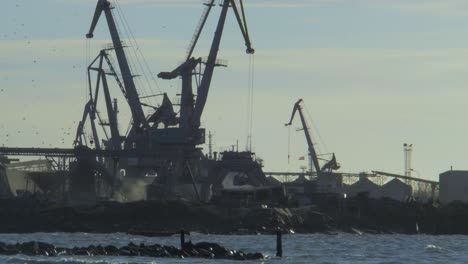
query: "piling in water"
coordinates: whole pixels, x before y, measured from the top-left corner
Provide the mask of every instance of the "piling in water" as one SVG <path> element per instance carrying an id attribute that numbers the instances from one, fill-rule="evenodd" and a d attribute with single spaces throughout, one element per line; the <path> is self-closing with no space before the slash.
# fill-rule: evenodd
<path id="1" fill-rule="evenodd" d="M 180 244 L 181 242 L 180 246 L 181 244 L 180 248 L 183 249 L 185 244 L 185 231 L 182 229 L 180 232 Z"/>
<path id="2" fill-rule="evenodd" d="M 277 231 L 277 235 L 276 238 L 277 236 L 276 251 L 276 255 L 277 257 L 281 257 L 283 256 L 282 243 L 282 234 L 281 230 L 278 229 Z"/>

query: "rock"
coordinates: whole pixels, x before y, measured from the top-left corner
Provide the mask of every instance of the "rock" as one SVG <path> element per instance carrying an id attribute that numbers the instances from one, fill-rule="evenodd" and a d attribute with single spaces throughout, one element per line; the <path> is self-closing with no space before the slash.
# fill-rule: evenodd
<path id="1" fill-rule="evenodd" d="M 138 256 L 138 254 L 136 254 L 134 250 L 133 250 L 129 247 L 128 246 L 124 246 L 119 249 L 119 254 L 117 255 L 122 256 Z"/>
<path id="2" fill-rule="evenodd" d="M 246 258 L 245 253 L 241 251 L 238 251 L 233 254 L 233 258 L 231 259 L 238 260 L 246 260 Z"/>
<path id="3" fill-rule="evenodd" d="M 173 257 L 179 257 L 183 256 L 182 250 L 179 249 L 172 246 L 163 246 L 164 250 L 166 250 L 172 258 Z"/>
<path id="4" fill-rule="evenodd" d="M 199 252 L 198 256 L 204 258 L 214 258 L 215 256 L 216 255 L 211 252 L 202 248 L 201 248 L 197 251 Z"/>
<path id="5" fill-rule="evenodd" d="M 63 248 L 56 248 L 57 253 L 56 255 L 58 256 L 67 255 L 71 254 L 69 252 L 69 249 Z"/>
<path id="6" fill-rule="evenodd" d="M 83 256 L 91 256 L 90 252 L 85 249 L 81 248 L 75 248 L 77 249 L 72 249 L 72 255 Z"/>
<path id="7" fill-rule="evenodd" d="M 164 257 L 172 257 L 171 253 L 166 249 L 164 248 L 162 248 L 161 253 L 161 255 L 159 256 Z"/>
<path id="8" fill-rule="evenodd" d="M 213 254 L 215 258 L 221 258 L 230 256 L 229 252 L 230 251 L 225 248 L 221 246 L 218 244 L 206 242 L 200 242 L 195 245 L 196 248 L 202 249 L 208 251 Z"/>
<path id="9" fill-rule="evenodd" d="M 246 255 L 246 259 L 251 260 L 258 260 L 265 259 L 262 253 L 249 253 Z"/>
<path id="10" fill-rule="evenodd" d="M 117 256 L 119 253 L 119 249 L 116 247 L 112 245 L 108 245 L 110 246 L 105 246 L 104 249 L 107 253 L 109 255 Z"/>
<path id="11" fill-rule="evenodd" d="M 21 253 L 25 255 L 32 256 L 37 255 L 38 247 L 38 246 L 37 242 L 33 241 L 29 242 L 27 242 L 19 245 L 18 248 Z"/>
<path id="12" fill-rule="evenodd" d="M 100 245 L 99 244 L 96 248 L 95 246 L 95 255 L 107 255 L 107 253 L 104 247 Z"/>
<path id="13" fill-rule="evenodd" d="M 10 245 L 6 245 L 8 246 L 0 246 L 0 254 L 3 255 L 13 255 L 18 254 L 20 253 L 18 249 Z"/>

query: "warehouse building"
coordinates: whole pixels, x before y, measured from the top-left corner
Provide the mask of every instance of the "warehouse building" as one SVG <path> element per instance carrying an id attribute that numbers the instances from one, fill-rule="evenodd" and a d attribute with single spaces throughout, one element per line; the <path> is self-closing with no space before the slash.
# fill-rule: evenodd
<path id="1" fill-rule="evenodd" d="M 468 203 L 468 171 L 451 170 L 440 174 L 439 177 L 440 188 L 439 193 L 439 199 L 441 203 L 446 204 L 451 202 L 458 201 Z"/>

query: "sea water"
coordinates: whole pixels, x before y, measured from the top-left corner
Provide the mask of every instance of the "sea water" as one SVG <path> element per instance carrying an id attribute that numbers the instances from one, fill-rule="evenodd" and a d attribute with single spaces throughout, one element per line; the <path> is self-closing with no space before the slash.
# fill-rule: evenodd
<path id="1" fill-rule="evenodd" d="M 270 235 L 208 235 L 193 233 L 190 237 L 193 243 L 204 241 L 218 243 L 230 249 L 239 249 L 248 252 L 260 252 L 267 256 L 266 260 L 253 261 L 213 260 L 190 258 L 183 259 L 165 258 L 131 257 L 118 257 L 96 256 L 92 257 L 76 256 L 46 257 L 33 257 L 21 255 L 5 256 L 0 256 L 0 263 L 35 263 L 84 264 L 88 263 L 99 264 L 105 264 L 170 263 L 201 263 L 205 264 L 214 263 L 370 263 L 468 263 L 468 236 L 391 235 L 367 235 L 339 234 L 334 235 L 314 234 L 292 234 L 283 236 L 283 258 L 279 259 L 274 257 L 276 250 L 276 236 Z M 132 242 L 136 244 L 157 244 L 178 246 L 180 241 L 178 236 L 162 237 L 148 237 L 129 235 L 121 233 L 101 234 L 75 233 L 35 233 L 31 234 L 0 234 L 0 242 L 12 244 L 18 242 L 39 241 L 49 243 L 59 247 L 67 247 L 97 245 L 114 245 L 120 247 Z"/>

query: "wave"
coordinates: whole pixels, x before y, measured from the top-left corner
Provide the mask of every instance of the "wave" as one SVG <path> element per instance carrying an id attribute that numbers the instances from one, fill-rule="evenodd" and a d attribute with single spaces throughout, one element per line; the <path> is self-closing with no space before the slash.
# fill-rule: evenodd
<path id="1" fill-rule="evenodd" d="M 433 253 L 442 252 L 447 252 L 449 251 L 441 247 L 431 244 L 427 245 L 426 244 L 425 250 L 429 252 L 435 252 Z"/>
<path id="2" fill-rule="evenodd" d="M 0 263 L 17 264 L 72 264 L 158 264 L 153 260 L 146 260 L 140 259 L 136 262 L 134 258 L 132 260 L 121 258 L 117 258 L 103 257 L 107 259 L 95 259 L 98 257 L 35 257 L 31 257 L 19 255 L 4 257 L 0 258 Z"/>

